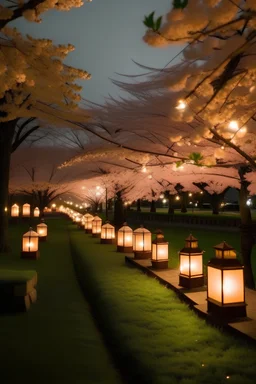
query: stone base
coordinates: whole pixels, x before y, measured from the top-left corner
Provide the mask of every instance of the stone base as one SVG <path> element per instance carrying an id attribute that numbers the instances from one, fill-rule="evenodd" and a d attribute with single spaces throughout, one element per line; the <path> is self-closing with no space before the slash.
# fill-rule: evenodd
<path id="1" fill-rule="evenodd" d="M 150 251 L 144 251 L 146 252 L 141 251 L 135 252 L 134 250 L 134 259 L 138 260 L 141 259 L 150 259 L 152 256 L 152 252 Z"/>
<path id="2" fill-rule="evenodd" d="M 95 233 L 97 234 L 92 234 L 92 237 L 96 238 L 100 238 L 101 237 L 101 233 Z"/>
<path id="3" fill-rule="evenodd" d="M 39 251 L 30 252 L 26 252 L 22 251 L 21 254 L 21 258 L 28 259 L 38 259 L 40 255 Z"/>
<path id="4" fill-rule="evenodd" d="M 130 253 L 134 252 L 133 251 L 133 247 L 131 246 L 126 246 L 128 247 L 122 246 L 117 246 L 117 252 Z"/>
<path id="5" fill-rule="evenodd" d="M 207 311 L 212 317 L 216 318 L 217 322 L 226 323 L 238 318 L 246 317 L 247 316 L 246 311 L 246 303 L 230 304 L 224 305 L 222 306 L 208 299 L 207 300 Z"/>
<path id="6" fill-rule="evenodd" d="M 160 260 L 162 261 L 151 260 L 152 264 L 152 268 L 155 269 L 168 269 L 168 260 Z"/>
<path id="7" fill-rule="evenodd" d="M 87 234 L 91 234 L 92 233 L 92 229 L 85 229 L 85 233 Z"/>
<path id="8" fill-rule="evenodd" d="M 44 242 L 47 241 L 47 236 L 39 236 L 39 240 L 40 242 Z"/>
<path id="9" fill-rule="evenodd" d="M 100 243 L 103 244 L 115 244 L 115 239 L 102 239 L 101 237 Z"/>
<path id="10" fill-rule="evenodd" d="M 181 286 L 189 289 L 196 288 L 203 286 L 204 286 L 204 276 L 194 277 L 189 278 L 189 277 L 181 275 L 179 275 L 179 286 Z"/>

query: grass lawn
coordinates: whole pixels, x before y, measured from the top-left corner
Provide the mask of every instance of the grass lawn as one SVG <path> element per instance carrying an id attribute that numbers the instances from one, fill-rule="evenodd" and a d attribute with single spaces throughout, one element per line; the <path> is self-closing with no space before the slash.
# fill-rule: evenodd
<path id="1" fill-rule="evenodd" d="M 116 384 L 121 383 L 120 377 L 102 340 L 102 336 L 97 329 L 93 320 L 89 306 L 86 302 L 75 277 L 70 250 L 66 219 L 47 219 L 49 231 L 48 241 L 40 244 L 40 259 L 36 261 L 20 259 L 21 237 L 28 229 L 28 224 L 13 225 L 10 230 L 11 236 L 12 254 L 0 254 L 0 266 L 2 270 L 7 268 L 25 270 L 35 269 L 38 273 L 38 302 L 33 304 L 28 312 L 14 315 L 0 315 L 0 340 L 1 382 L 6 384 L 37 383 L 66 383 L 70 384 L 89 383 L 103 383 Z"/>
<path id="2" fill-rule="evenodd" d="M 70 233 L 73 250 L 73 255 L 80 281 L 87 296 L 91 303 L 98 322 L 119 363 L 126 372 L 128 383 L 178 384 L 205 384 L 226 383 L 228 379 L 233 384 L 244 384 L 255 383 L 256 371 L 256 347 L 249 345 L 244 341 L 223 333 L 219 330 L 206 324 L 204 320 L 198 318 L 185 304 L 180 302 L 174 293 L 134 268 L 125 265 L 124 254 L 115 252 L 115 245 L 99 245 L 99 240 L 86 235 L 70 224 Z"/>

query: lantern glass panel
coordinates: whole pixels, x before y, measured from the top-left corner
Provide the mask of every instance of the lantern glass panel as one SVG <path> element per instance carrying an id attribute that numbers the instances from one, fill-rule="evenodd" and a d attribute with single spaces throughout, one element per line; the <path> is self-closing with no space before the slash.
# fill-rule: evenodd
<path id="1" fill-rule="evenodd" d="M 95 234 L 100 234 L 101 232 L 102 221 L 98 216 L 97 218 L 95 217 L 92 221 L 92 233 Z"/>
<path id="2" fill-rule="evenodd" d="M 41 237 L 46 237 L 47 235 L 47 230 L 48 228 L 46 224 L 42 223 L 40 224 L 38 224 L 37 227 L 37 232 L 40 238 Z"/>
<path id="3" fill-rule="evenodd" d="M 168 243 L 166 244 L 157 244 L 153 243 L 152 246 L 152 260 L 164 260 L 168 259 Z"/>
<path id="4" fill-rule="evenodd" d="M 185 241 L 185 247 L 188 248 L 198 248 L 198 241 Z"/>
<path id="5" fill-rule="evenodd" d="M 112 225 L 106 224 L 108 225 L 103 225 L 101 229 L 101 238 L 104 239 L 114 239 L 115 237 L 115 229 Z"/>
<path id="6" fill-rule="evenodd" d="M 22 212 L 23 216 L 30 216 L 30 205 L 28 204 L 24 204 L 23 207 Z"/>
<path id="7" fill-rule="evenodd" d="M 31 235 L 29 235 L 29 231 L 27 234 L 23 235 L 22 244 L 22 250 L 25 252 L 34 252 L 38 251 L 38 236 L 36 232 L 32 231 L 31 230 Z M 33 235 L 34 232 L 37 235 Z"/>
<path id="8" fill-rule="evenodd" d="M 224 270 L 223 273 L 223 302 L 224 304 L 235 303 L 244 302 L 244 280 L 243 269 L 239 269 L 237 270 Z"/>
<path id="9" fill-rule="evenodd" d="M 133 234 L 133 247 L 134 251 L 151 251 L 151 233 L 149 232 L 139 232 Z"/>
<path id="10" fill-rule="evenodd" d="M 180 254 L 180 273 L 191 277 L 201 275 L 203 274 L 203 265 L 202 254 L 194 254 L 189 256 L 189 255 L 184 254 Z M 189 265 L 190 263 L 190 267 L 189 269 Z"/>
<path id="11" fill-rule="evenodd" d="M 37 206 L 34 210 L 34 217 L 39 217 L 40 213 L 39 209 Z"/>
<path id="12" fill-rule="evenodd" d="M 222 302 L 222 285 L 221 270 L 208 266 L 208 297 L 219 302 Z"/>
<path id="13" fill-rule="evenodd" d="M 14 217 L 18 217 L 19 215 L 19 206 L 15 204 L 11 207 L 11 216 Z"/>
<path id="14" fill-rule="evenodd" d="M 87 229 L 92 229 L 92 220 L 93 218 L 89 219 L 85 219 L 84 224 L 84 228 Z"/>
<path id="15" fill-rule="evenodd" d="M 132 247 L 133 243 L 133 232 L 131 228 L 127 226 L 124 226 L 120 228 L 117 235 L 117 245 L 120 246 L 128 247 Z"/>

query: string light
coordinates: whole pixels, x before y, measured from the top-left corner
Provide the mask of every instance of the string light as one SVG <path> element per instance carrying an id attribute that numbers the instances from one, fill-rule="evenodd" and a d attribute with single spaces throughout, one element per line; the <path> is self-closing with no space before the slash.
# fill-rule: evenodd
<path id="1" fill-rule="evenodd" d="M 237 131 L 239 129 L 238 122 L 234 120 L 230 121 L 230 122 L 228 127 L 233 131 Z"/>
<path id="2" fill-rule="evenodd" d="M 187 103 L 183 100 L 182 99 L 178 101 L 178 104 L 175 108 L 179 110 L 185 110 L 187 106 Z"/>

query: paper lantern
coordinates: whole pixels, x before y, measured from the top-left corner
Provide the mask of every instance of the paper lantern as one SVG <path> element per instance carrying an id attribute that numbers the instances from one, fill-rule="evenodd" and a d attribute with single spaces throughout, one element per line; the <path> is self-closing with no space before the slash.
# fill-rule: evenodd
<path id="1" fill-rule="evenodd" d="M 43 221 L 37 225 L 37 232 L 39 237 L 39 241 L 46 241 L 48 233 L 48 227 Z"/>
<path id="2" fill-rule="evenodd" d="M 25 217 L 30 217 L 30 204 L 25 203 L 22 208 L 22 216 Z"/>
<path id="3" fill-rule="evenodd" d="M 101 232 L 102 220 L 99 216 L 94 216 L 93 220 L 92 221 L 92 236 L 95 237 L 99 237 L 101 236 Z"/>
<path id="4" fill-rule="evenodd" d="M 127 227 L 127 223 L 124 223 L 122 227 L 118 230 L 117 237 L 117 250 L 118 252 L 122 252 L 131 253 L 133 250 L 133 230 L 128 225 Z"/>
<path id="5" fill-rule="evenodd" d="M 151 257 L 152 267 L 155 269 L 164 269 L 168 268 L 168 248 L 169 242 L 165 241 L 163 233 L 159 230 L 156 234 L 156 238 L 152 241 L 152 259 Z"/>
<path id="6" fill-rule="evenodd" d="M 218 245 L 214 246 L 215 252 L 215 257 L 208 262 L 207 271 L 208 278 L 207 287 L 207 300 L 208 312 L 212 315 L 223 321 L 228 321 L 231 319 L 239 317 L 246 317 L 245 289 L 244 286 L 244 267 L 236 258 L 236 253 L 233 247 L 224 242 L 223 242 Z"/>
<path id="7" fill-rule="evenodd" d="M 115 243 L 115 227 L 109 223 L 107 222 L 106 224 L 102 225 L 101 230 L 101 243 L 104 244 L 111 244 Z"/>
<path id="8" fill-rule="evenodd" d="M 146 259 L 151 258 L 152 253 L 151 250 L 152 243 L 151 242 L 151 232 L 143 227 L 142 225 L 141 227 L 133 231 L 133 244 L 134 258 L 137 259 Z"/>
<path id="9" fill-rule="evenodd" d="M 40 211 L 38 207 L 35 208 L 33 214 L 34 212 L 34 217 L 39 217 L 40 213 Z"/>
<path id="10" fill-rule="evenodd" d="M 13 204 L 15 205 L 12 205 L 11 210 L 11 217 L 19 217 L 19 206 L 17 204 Z"/>
<path id="11" fill-rule="evenodd" d="M 85 233 L 92 233 L 92 224 L 93 216 L 91 214 L 87 213 L 83 216 L 84 225 Z"/>
<path id="12" fill-rule="evenodd" d="M 190 234 L 188 238 L 186 238 L 185 243 L 185 247 L 179 251 L 180 268 L 179 281 L 179 285 L 188 288 L 194 288 L 199 287 L 204 285 L 203 266 L 203 252 L 198 246 L 198 240 Z"/>
<path id="13" fill-rule="evenodd" d="M 30 227 L 28 232 L 25 233 L 22 238 L 22 246 L 21 257 L 23 258 L 34 259 L 38 259 L 39 255 L 38 246 L 38 241 L 39 237 L 37 232 L 33 231 L 34 230 Z"/>

